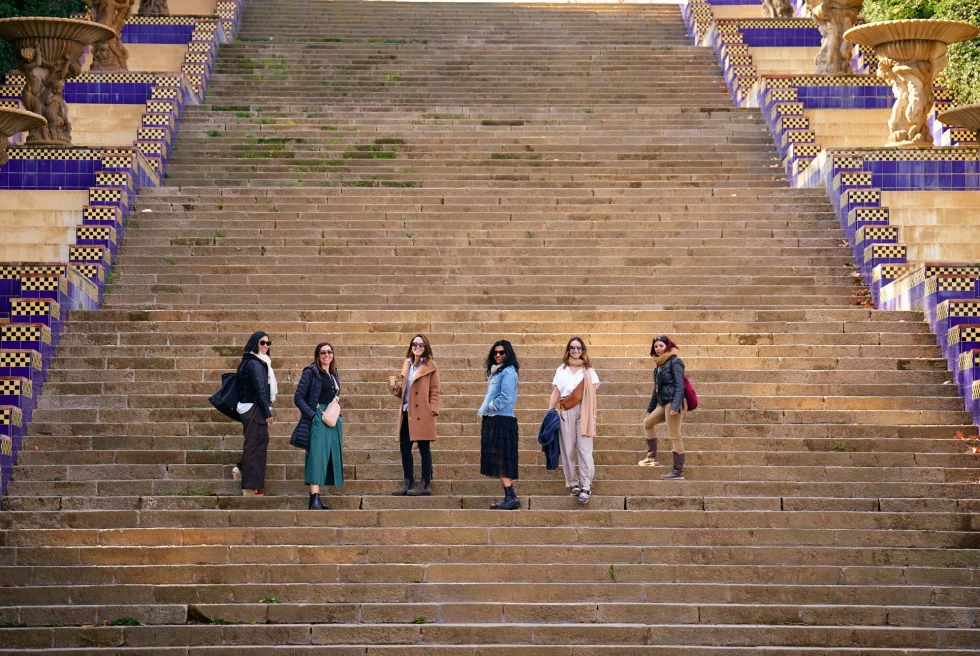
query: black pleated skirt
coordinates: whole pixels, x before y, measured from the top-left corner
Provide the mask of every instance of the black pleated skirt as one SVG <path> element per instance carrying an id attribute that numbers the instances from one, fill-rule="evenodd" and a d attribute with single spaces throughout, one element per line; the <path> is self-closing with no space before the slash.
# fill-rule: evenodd
<path id="1" fill-rule="evenodd" d="M 480 471 L 483 476 L 518 479 L 518 424 L 515 417 L 499 416 L 484 416 L 482 421 L 481 438 L 481 456 Z"/>

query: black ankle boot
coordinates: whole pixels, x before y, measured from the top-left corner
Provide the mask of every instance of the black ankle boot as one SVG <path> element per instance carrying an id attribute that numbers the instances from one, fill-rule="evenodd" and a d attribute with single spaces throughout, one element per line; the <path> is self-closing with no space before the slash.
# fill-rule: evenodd
<path id="1" fill-rule="evenodd" d="M 492 505 L 490 509 L 507 510 L 515 510 L 521 508 L 521 504 L 517 496 L 513 485 L 512 485 L 505 488 L 505 497 L 502 501 Z"/>
<path id="2" fill-rule="evenodd" d="M 330 506 L 323 503 L 320 497 L 319 493 L 311 493 L 310 495 L 309 510 L 329 510 Z"/>
<path id="3" fill-rule="evenodd" d="M 396 496 L 406 496 L 409 490 L 410 490 L 415 486 L 415 482 L 414 478 L 404 478 L 402 486 L 391 493 L 391 495 Z"/>

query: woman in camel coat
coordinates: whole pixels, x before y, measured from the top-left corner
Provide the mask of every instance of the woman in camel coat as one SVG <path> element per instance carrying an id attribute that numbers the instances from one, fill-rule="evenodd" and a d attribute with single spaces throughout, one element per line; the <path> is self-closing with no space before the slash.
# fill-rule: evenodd
<path id="1" fill-rule="evenodd" d="M 413 336 L 399 379 L 392 386 L 392 394 L 402 400 L 398 432 L 404 478 L 402 486 L 391 494 L 398 496 L 431 496 L 432 464 L 430 442 L 436 439 L 436 419 L 438 415 L 440 395 L 439 373 L 432 355 L 430 343 L 423 334 Z M 414 464 L 411 450 L 413 443 L 417 444 L 421 458 L 421 478 L 416 486 L 414 475 Z"/>

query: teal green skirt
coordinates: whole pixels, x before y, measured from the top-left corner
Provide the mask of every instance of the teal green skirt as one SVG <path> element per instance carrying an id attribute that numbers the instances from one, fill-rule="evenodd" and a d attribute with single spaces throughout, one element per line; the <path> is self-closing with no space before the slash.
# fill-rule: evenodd
<path id="1" fill-rule="evenodd" d="M 322 414 L 326 409 L 326 405 L 321 403 L 318 407 L 317 415 L 311 420 L 310 445 L 306 452 L 305 469 L 305 484 L 310 485 L 343 487 L 342 429 L 343 419 L 339 418 L 336 426 L 332 427 L 327 426 L 321 419 Z"/>

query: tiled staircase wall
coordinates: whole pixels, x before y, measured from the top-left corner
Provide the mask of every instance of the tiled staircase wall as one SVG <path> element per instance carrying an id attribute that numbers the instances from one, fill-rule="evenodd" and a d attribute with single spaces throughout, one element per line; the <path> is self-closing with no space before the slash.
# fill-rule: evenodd
<path id="1" fill-rule="evenodd" d="M 715 6 L 760 5 L 760 0 L 688 0 L 681 9 L 693 43 L 714 49 L 735 106 L 759 106 L 777 147 L 790 182 L 798 187 L 825 187 L 868 288 L 867 297 L 857 296 L 853 302 L 885 309 L 922 311 L 947 359 L 967 408 L 980 423 L 980 328 L 980 256 L 970 261 L 942 262 L 908 261 L 908 245 L 900 240 L 899 229 L 890 224 L 888 207 L 882 205 L 883 192 L 905 190 L 951 192 L 980 190 L 980 159 L 972 132 L 940 123 L 935 116 L 954 105 L 951 91 L 937 83 L 936 102 L 929 124 L 938 147 L 930 150 L 852 150 L 822 147 L 807 115 L 808 110 L 839 109 L 891 110 L 894 99 L 890 86 L 875 75 L 877 60 L 869 49 L 855 46 L 852 61 L 853 76 L 760 74 L 749 49 L 755 47 L 773 48 L 816 47 L 821 37 L 802 0 L 795 1 L 795 19 L 716 19 Z"/>
<path id="2" fill-rule="evenodd" d="M 87 72 L 65 83 L 64 97 L 69 106 L 83 104 L 106 105 L 143 105 L 145 110 L 130 147 L 115 147 L 92 144 L 70 148 L 37 148 L 14 144 L 7 150 L 11 160 L 0 169 L 0 191 L 88 190 L 88 201 L 69 247 L 67 262 L 0 262 L 0 496 L 5 492 L 62 327 L 70 310 L 98 308 L 113 282 L 112 267 L 128 223 L 136 194 L 143 188 L 161 186 L 185 108 L 203 101 L 220 45 L 236 37 L 244 0 L 219 2 L 214 16 L 130 16 L 122 34 L 124 44 L 186 44 L 187 50 L 179 72 Z M 7 73 L 0 88 L 0 106 L 19 107 L 24 78 L 19 72 Z"/>

